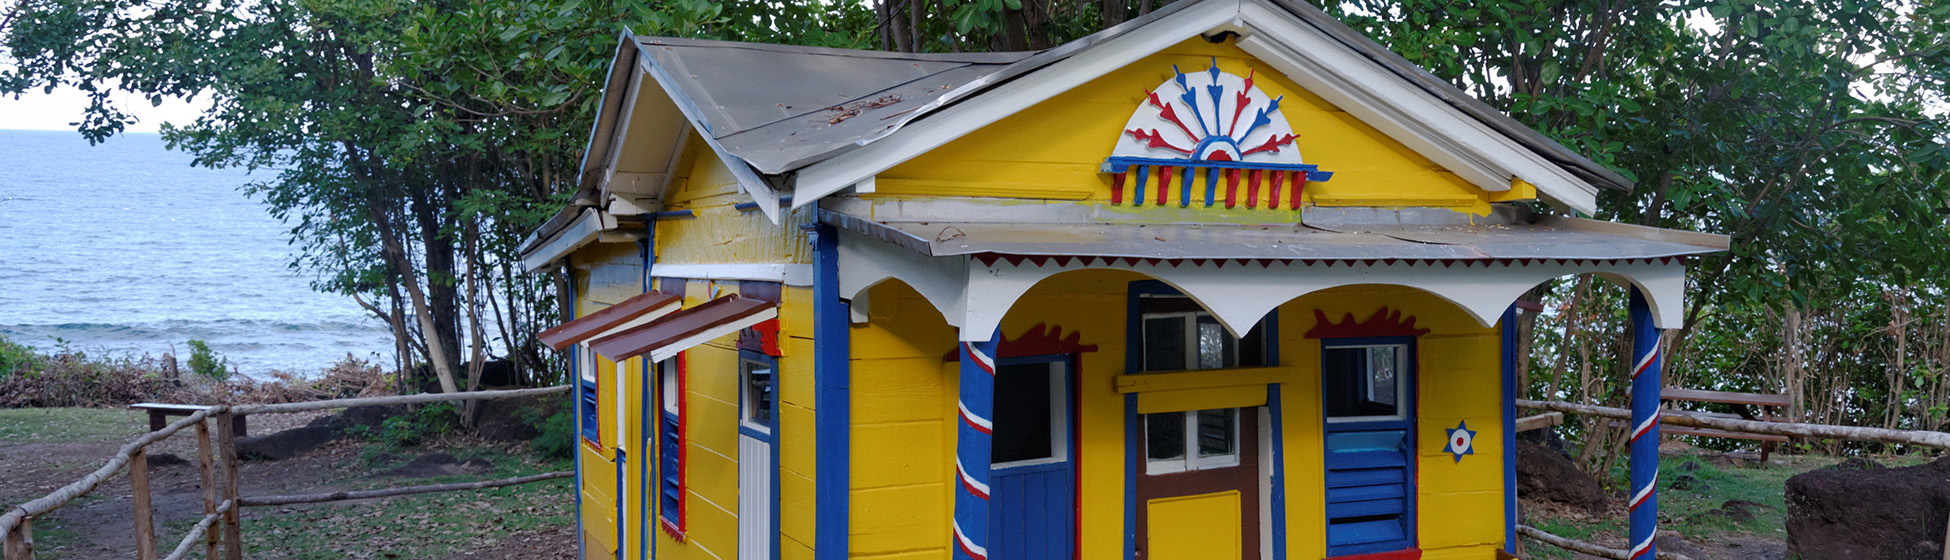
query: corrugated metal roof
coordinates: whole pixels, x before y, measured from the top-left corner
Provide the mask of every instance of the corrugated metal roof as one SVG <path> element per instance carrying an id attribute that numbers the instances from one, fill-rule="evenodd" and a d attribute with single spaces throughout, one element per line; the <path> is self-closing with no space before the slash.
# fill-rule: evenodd
<path id="1" fill-rule="evenodd" d="M 616 362 L 651 353 L 653 361 L 660 360 L 663 354 L 681 351 L 687 348 L 672 346 L 683 344 L 700 344 L 710 339 L 729 334 L 745 326 L 746 322 L 769 312 L 776 316 L 775 303 L 733 294 L 669 314 L 652 322 L 593 340 L 590 344 L 591 350 Z"/>
<path id="2" fill-rule="evenodd" d="M 538 340 L 554 349 L 560 350 L 630 322 L 635 319 L 654 312 L 665 311 L 682 303 L 680 297 L 651 290 L 603 309 L 545 330 L 538 334 Z"/>
<path id="3" fill-rule="evenodd" d="M 1578 222 L 1554 219 L 1538 223 L 1417 225 L 1337 223 L 1333 229 L 1303 225 L 1076 223 L 1020 223 L 916 221 L 877 221 L 830 210 L 821 215 L 825 222 L 887 241 L 926 255 L 945 256 L 990 253 L 1021 255 L 1057 255 L 1175 259 L 1305 259 L 1328 260 L 1389 259 L 1640 259 L 1706 254 L 1726 250 L 1710 242 L 1718 236 L 1704 236 L 1708 243 L 1690 243 L 1664 238 L 1648 228 L 1647 236 L 1582 228 Z"/>

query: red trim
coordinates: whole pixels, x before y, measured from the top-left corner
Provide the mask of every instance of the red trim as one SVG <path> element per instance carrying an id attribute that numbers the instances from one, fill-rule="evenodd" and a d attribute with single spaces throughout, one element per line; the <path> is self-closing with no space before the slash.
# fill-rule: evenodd
<path id="1" fill-rule="evenodd" d="M 1027 330 L 1021 335 L 1013 339 L 1004 336 L 998 344 L 996 355 L 992 359 L 1012 357 L 1069 354 L 1098 351 L 1098 346 L 1081 344 L 1081 331 L 1073 331 L 1065 335 L 1060 326 L 1049 326 L 1043 323 L 1038 323 Z M 943 362 L 958 362 L 960 353 L 958 347 L 943 356 Z"/>
<path id="2" fill-rule="evenodd" d="M 1416 327 L 1416 317 L 1382 306 L 1365 320 L 1355 321 L 1353 313 L 1347 313 L 1341 322 L 1331 321 L 1326 314 L 1318 309 L 1314 310 L 1317 322 L 1314 328 L 1305 333 L 1304 337 L 1312 339 L 1390 336 L 1419 336 L 1429 333 L 1429 329 Z"/>
<path id="3" fill-rule="evenodd" d="M 1121 205 L 1123 197 L 1124 185 L 1128 171 L 1113 174 L 1112 178 L 1111 193 L 1111 205 Z"/>
<path id="4" fill-rule="evenodd" d="M 1226 180 L 1227 182 L 1224 201 L 1225 207 L 1229 209 L 1235 207 L 1238 182 L 1238 174 L 1236 169 L 1228 169 L 1226 172 Z"/>
<path id="5" fill-rule="evenodd" d="M 1251 170 L 1248 178 L 1247 201 L 1247 208 L 1257 208 L 1260 189 L 1262 170 L 1258 169 Z"/>
<path id="6" fill-rule="evenodd" d="M 1329 557 L 1325 560 L 1419 560 L 1422 555 L 1422 550 L 1412 548 L 1397 551 Z"/>
<path id="7" fill-rule="evenodd" d="M 1159 180 L 1155 205 L 1161 206 L 1166 203 L 1167 194 L 1170 189 L 1173 170 L 1172 166 L 1159 166 Z"/>

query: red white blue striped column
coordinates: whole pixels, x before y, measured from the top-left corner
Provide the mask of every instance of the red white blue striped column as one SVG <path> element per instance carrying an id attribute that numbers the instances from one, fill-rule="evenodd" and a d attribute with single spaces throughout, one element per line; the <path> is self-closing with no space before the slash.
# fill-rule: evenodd
<path id="1" fill-rule="evenodd" d="M 1630 439 L 1630 473 L 1629 530 L 1630 542 L 1629 557 L 1635 560 L 1656 558 L 1657 492 L 1660 399 L 1662 358 L 1660 348 L 1660 330 L 1653 323 L 1652 314 L 1645 296 L 1635 286 L 1630 293 L 1630 315 L 1632 323 L 1634 364 L 1631 390 L 1632 428 Z"/>
<path id="2" fill-rule="evenodd" d="M 990 541 L 988 527 L 990 499 L 990 475 L 993 408 L 996 364 L 994 358 L 1000 336 L 999 329 L 985 342 L 960 342 L 960 359 L 956 464 L 957 487 L 953 519 L 953 533 L 956 559 L 987 560 Z"/>

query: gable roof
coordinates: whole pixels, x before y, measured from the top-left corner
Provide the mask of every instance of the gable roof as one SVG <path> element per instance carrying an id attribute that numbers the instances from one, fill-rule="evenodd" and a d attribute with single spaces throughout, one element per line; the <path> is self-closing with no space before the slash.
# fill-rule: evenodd
<path id="1" fill-rule="evenodd" d="M 1520 180 L 1535 186 L 1546 202 L 1587 214 L 1595 213 L 1598 188 L 1630 189 L 1631 182 L 1430 74 L 1316 8 L 1295 0 L 1182 0 L 1128 22 L 1051 49 L 1027 53 L 915 54 L 664 38 L 624 36 L 610 75 L 579 183 L 587 194 L 604 195 L 615 169 L 593 163 L 614 160 L 634 108 L 643 108 L 639 95 L 659 96 L 653 130 L 677 138 L 694 128 L 766 214 L 776 221 L 782 199 L 797 209 L 843 189 L 869 184 L 875 174 L 1191 37 L 1229 32 L 1240 35 L 1236 45 L 1297 83 L 1482 189 L 1502 192 Z M 558 233 L 546 225 L 525 247 L 530 252 Z"/>

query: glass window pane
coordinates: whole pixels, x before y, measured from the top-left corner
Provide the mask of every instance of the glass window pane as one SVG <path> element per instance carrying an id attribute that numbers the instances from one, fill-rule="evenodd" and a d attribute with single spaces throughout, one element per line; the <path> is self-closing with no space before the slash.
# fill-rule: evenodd
<path id="1" fill-rule="evenodd" d="M 1198 450 L 1200 458 L 1230 455 L 1236 453 L 1238 432 L 1236 428 L 1238 409 L 1229 408 L 1223 409 L 1204 410 L 1196 412 Z"/>
<path id="2" fill-rule="evenodd" d="M 764 364 L 746 360 L 743 364 L 746 370 L 744 391 L 745 395 L 745 415 L 748 422 L 762 426 L 770 426 L 773 416 L 773 370 Z"/>
<path id="3" fill-rule="evenodd" d="M 1157 413 L 1145 415 L 1147 457 L 1151 460 L 1168 460 L 1183 459 L 1185 455 L 1185 422 L 1184 413 Z"/>
<path id="4" fill-rule="evenodd" d="M 1323 402 L 1327 418 L 1365 415 L 1360 405 L 1367 368 L 1367 352 L 1362 348 L 1329 348 L 1323 349 Z"/>
<path id="5" fill-rule="evenodd" d="M 1198 355 L 1197 369 L 1211 369 L 1237 367 L 1238 340 L 1231 336 L 1217 320 L 1209 315 L 1199 313 L 1197 317 Z"/>
<path id="6" fill-rule="evenodd" d="M 1399 366 L 1399 347 L 1395 346 L 1369 348 L 1370 371 L 1367 392 L 1367 400 L 1392 410 L 1397 410 L 1397 373 Z"/>
<path id="7" fill-rule="evenodd" d="M 1144 371 L 1166 371 L 1186 369 L 1185 324 L 1183 317 L 1177 316 L 1149 318 L 1144 319 L 1144 350 L 1145 356 Z"/>
<path id="8" fill-rule="evenodd" d="M 1053 442 L 1051 366 L 1045 363 L 998 367 L 996 376 L 993 417 L 992 462 L 999 463 L 1050 458 L 1054 456 Z"/>

